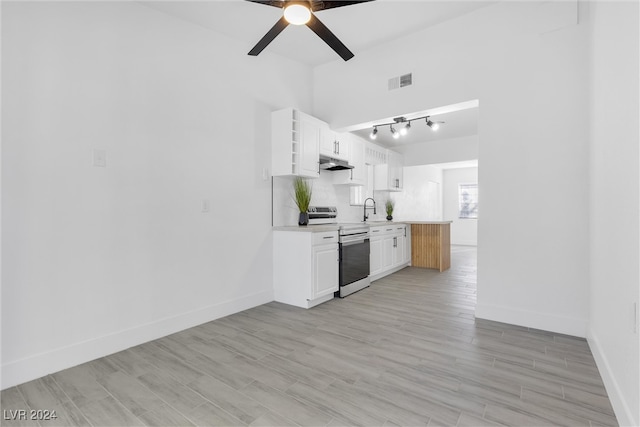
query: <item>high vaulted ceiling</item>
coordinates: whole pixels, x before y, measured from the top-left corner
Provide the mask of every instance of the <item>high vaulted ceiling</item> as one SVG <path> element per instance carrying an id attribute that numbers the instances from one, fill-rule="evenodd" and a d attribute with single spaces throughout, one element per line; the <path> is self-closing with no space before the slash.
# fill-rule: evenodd
<path id="1" fill-rule="evenodd" d="M 431 26 L 437 25 L 491 4 L 496 1 L 473 0 L 469 1 L 449 0 L 445 1 L 425 0 L 377 0 L 368 2 L 320 11 L 316 15 L 357 57 L 359 53 Z M 177 1 L 142 1 L 143 5 L 214 31 L 245 43 L 247 53 L 282 16 L 282 9 L 242 0 L 209 0 L 199 1 L 181 0 Z M 260 55 L 276 54 L 312 67 L 329 62 L 344 61 L 311 30 L 305 26 L 288 25 L 266 48 Z M 424 123 L 412 122 L 412 133 L 397 140 L 391 139 L 388 127 L 381 129 L 376 143 L 391 148 L 400 145 L 473 135 L 477 134 L 478 108 L 432 116 L 434 120 L 442 120 L 447 122 L 436 132 L 431 131 Z M 354 129 L 349 130 L 368 139 L 370 128 Z M 400 111 L 397 116 L 416 117 L 420 112 Z"/>
<path id="2" fill-rule="evenodd" d="M 370 2 L 325 10 L 317 12 L 317 16 L 356 56 L 362 51 L 467 13 L 495 2 L 490 2 L 477 0 L 472 1 L 390 0 L 378 0 Z M 248 52 L 275 23 L 282 15 L 282 9 L 241 0 L 213 1 L 183 1 L 143 1 L 142 4 L 213 30 L 246 43 Z M 263 51 L 275 53 L 311 66 L 342 59 L 315 34 L 305 26 L 290 25 Z"/>

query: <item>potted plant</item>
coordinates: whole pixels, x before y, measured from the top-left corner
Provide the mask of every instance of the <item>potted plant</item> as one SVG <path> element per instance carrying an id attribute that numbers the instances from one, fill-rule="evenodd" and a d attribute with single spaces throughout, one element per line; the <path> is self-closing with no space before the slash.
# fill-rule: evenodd
<path id="1" fill-rule="evenodd" d="M 385 203 L 385 208 L 387 215 L 386 219 L 389 221 L 390 221 L 394 218 L 392 216 L 394 208 L 394 203 L 392 200 L 388 199 Z"/>
<path id="2" fill-rule="evenodd" d="M 308 210 L 311 199 L 312 193 L 312 188 L 310 183 L 306 180 L 300 177 L 296 177 L 293 182 L 294 192 L 294 200 L 299 210 L 299 219 L 298 224 L 302 226 L 308 225 Z"/>

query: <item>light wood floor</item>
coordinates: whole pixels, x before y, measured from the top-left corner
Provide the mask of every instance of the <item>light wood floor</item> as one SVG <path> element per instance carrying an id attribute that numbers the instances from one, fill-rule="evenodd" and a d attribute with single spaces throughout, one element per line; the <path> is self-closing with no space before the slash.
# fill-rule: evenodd
<path id="1" fill-rule="evenodd" d="M 195 425 L 312 426 L 360 425 L 365 426 L 478 426 L 482 425 L 539 426 L 547 425 L 608 426 L 618 425 L 586 340 L 493 322 L 474 319 L 476 256 L 474 248 L 452 247 L 452 268 L 444 273 L 410 267 L 373 283 L 371 287 L 341 300 L 336 299 L 307 311 L 278 303 L 270 303 L 3 391 L 2 406 L 5 419 L 9 410 L 27 409 L 56 410 L 58 419 L 40 425 L 185 426 Z M 34 421 L 2 421 L 2 425 L 38 425 Z"/>

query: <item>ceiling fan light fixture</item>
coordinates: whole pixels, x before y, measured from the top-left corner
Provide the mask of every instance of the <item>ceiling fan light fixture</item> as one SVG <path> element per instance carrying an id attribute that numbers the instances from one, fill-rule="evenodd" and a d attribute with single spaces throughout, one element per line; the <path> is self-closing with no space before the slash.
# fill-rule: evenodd
<path id="1" fill-rule="evenodd" d="M 285 18 L 290 24 L 297 25 L 303 25 L 308 23 L 311 18 L 311 13 L 310 9 L 306 5 L 298 3 L 294 3 L 285 7 L 283 14 Z"/>

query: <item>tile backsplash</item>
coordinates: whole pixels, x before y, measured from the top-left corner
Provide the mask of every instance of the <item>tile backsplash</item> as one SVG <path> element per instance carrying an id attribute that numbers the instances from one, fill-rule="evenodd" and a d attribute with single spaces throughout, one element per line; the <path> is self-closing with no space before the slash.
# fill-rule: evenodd
<path id="1" fill-rule="evenodd" d="M 337 222 L 358 222 L 363 220 L 363 206 L 350 206 L 350 193 L 349 186 L 333 184 L 333 172 L 322 170 L 319 179 L 310 179 L 312 186 L 311 206 L 336 206 L 338 210 Z M 294 177 L 286 177 L 276 176 L 273 180 L 273 226 L 290 226 L 297 225 L 298 217 L 298 210 L 293 198 L 293 183 Z M 383 193 L 374 195 L 377 205 L 377 212 L 375 216 L 372 209 L 368 209 L 369 221 L 384 220 L 386 215 L 384 211 L 384 205 L 387 195 Z"/>

